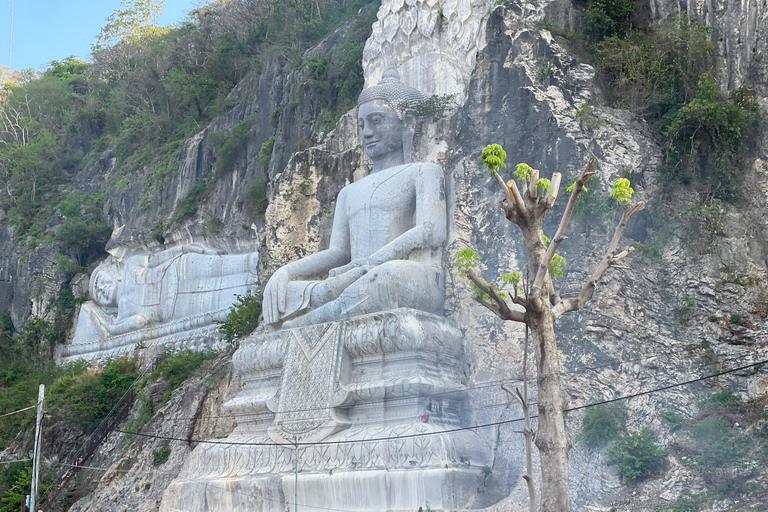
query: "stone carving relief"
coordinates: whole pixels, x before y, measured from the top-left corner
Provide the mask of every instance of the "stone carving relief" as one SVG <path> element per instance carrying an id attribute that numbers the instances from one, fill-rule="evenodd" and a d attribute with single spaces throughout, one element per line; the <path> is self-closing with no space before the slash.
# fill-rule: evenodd
<path id="1" fill-rule="evenodd" d="M 197 446 L 179 478 L 168 487 L 159 510 L 166 512 L 181 509 L 198 512 L 295 509 L 288 498 L 257 500 L 246 508 L 229 505 L 234 500 L 210 489 L 228 489 L 252 496 L 295 496 L 306 508 L 330 508 L 339 510 L 411 512 L 428 503 L 436 510 L 456 510 L 468 503 L 477 486 L 477 472 L 462 463 L 467 456 L 481 465 L 490 460 L 489 447 L 474 431 L 445 432 L 461 426 L 464 419 L 463 348 L 461 332 L 441 315 L 444 299 L 442 252 L 447 236 L 446 189 L 444 171 L 438 164 L 410 162 L 414 130 L 409 108 L 426 97 L 415 89 L 402 84 L 394 71 L 388 71 L 380 83 L 363 91 L 358 102 L 358 121 L 365 151 L 373 162 L 373 173 L 343 188 L 337 200 L 329 248 L 292 262 L 277 270 L 265 286 L 263 312 L 271 332 L 248 336 L 233 357 L 234 366 L 245 383 L 239 395 L 223 406 L 235 415 L 238 426 L 225 441 Z M 298 458 L 298 488 L 294 488 L 293 463 Z"/>
<path id="2" fill-rule="evenodd" d="M 378 85 L 365 90 L 360 94 L 358 120 L 365 150 L 373 162 L 372 174 L 343 188 L 338 197 L 329 248 L 285 265 L 274 273 L 265 287 L 263 309 L 265 322 L 275 327 L 295 327 L 344 319 L 373 312 L 408 307 L 441 314 L 444 297 L 443 272 L 441 267 L 442 249 L 446 239 L 447 221 L 444 171 L 438 164 L 410 162 L 414 130 L 414 120 L 407 108 L 426 98 L 420 92 L 401 83 L 395 72 L 390 72 Z"/>
<path id="3" fill-rule="evenodd" d="M 206 347 L 217 338 L 217 322 L 225 319 L 237 296 L 247 293 L 257 282 L 256 269 L 258 253 L 226 255 L 200 244 L 189 244 L 154 253 L 143 251 L 124 257 L 111 256 L 94 270 L 90 279 L 90 300 L 81 306 L 72 343 L 64 347 L 61 355 L 64 359 L 78 357 L 108 357 L 124 351 L 132 350 L 137 343 L 160 345 L 171 345 L 176 348 L 202 343 Z"/>
<path id="4" fill-rule="evenodd" d="M 459 102 L 463 101 L 466 88 L 475 65 L 477 51 L 485 46 L 485 21 L 493 5 L 492 1 L 486 0 L 471 2 L 464 0 L 383 0 L 378 13 L 378 21 L 374 23 L 371 37 L 367 40 L 363 55 L 366 85 L 378 82 L 387 68 L 394 65 L 405 82 L 419 89 L 428 96 L 435 94 L 457 94 Z"/>

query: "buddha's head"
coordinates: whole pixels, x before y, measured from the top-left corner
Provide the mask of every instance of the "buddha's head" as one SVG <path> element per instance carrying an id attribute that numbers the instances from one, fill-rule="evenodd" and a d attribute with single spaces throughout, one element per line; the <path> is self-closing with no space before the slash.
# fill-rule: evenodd
<path id="1" fill-rule="evenodd" d="M 90 294 L 93 301 L 104 308 L 117 307 L 117 298 L 121 274 L 117 264 L 110 262 L 99 266 L 95 269 L 90 278 Z"/>
<path id="2" fill-rule="evenodd" d="M 373 172 L 409 162 L 413 143 L 414 131 L 414 118 L 408 109 L 425 98 L 421 92 L 400 82 L 396 70 L 389 68 L 379 83 L 362 91 L 358 99 L 358 122 L 365 151 L 373 162 Z"/>

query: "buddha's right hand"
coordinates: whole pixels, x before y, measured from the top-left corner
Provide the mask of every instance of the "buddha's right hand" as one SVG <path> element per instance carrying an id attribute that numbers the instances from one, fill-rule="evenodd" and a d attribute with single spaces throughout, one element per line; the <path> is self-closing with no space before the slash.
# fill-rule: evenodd
<path id="1" fill-rule="evenodd" d="M 275 272 L 269 280 L 264 290 L 263 303 L 264 321 L 268 324 L 273 324 L 279 321 L 281 316 L 281 312 L 285 311 L 286 292 L 288 284 L 290 280 L 290 276 L 283 267 Z"/>

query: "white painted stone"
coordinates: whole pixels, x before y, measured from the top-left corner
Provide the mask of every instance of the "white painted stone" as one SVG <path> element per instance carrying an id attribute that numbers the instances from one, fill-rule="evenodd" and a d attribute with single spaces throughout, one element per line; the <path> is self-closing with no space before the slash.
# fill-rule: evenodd
<path id="1" fill-rule="evenodd" d="M 157 350 L 182 348 L 209 349 L 220 339 L 216 322 L 224 320 L 238 296 L 247 293 L 257 282 L 256 269 L 258 254 L 223 255 L 198 243 L 173 248 L 153 254 L 144 250 L 125 257 L 111 256 L 94 271 L 90 280 L 91 300 L 81 306 L 72 343 L 62 347 L 59 355 L 63 360 L 86 359 L 103 359 L 134 350 L 137 343 Z"/>
<path id="2" fill-rule="evenodd" d="M 378 20 L 373 26 L 373 33 L 366 43 L 363 58 L 366 86 L 379 82 L 387 68 L 394 67 L 398 70 L 403 82 L 420 90 L 428 96 L 435 94 L 456 94 L 458 103 L 463 103 L 471 74 L 475 66 L 477 51 L 485 46 L 485 22 L 494 2 L 490 0 L 472 2 L 465 0 L 383 0 L 378 15 Z"/>
<path id="3" fill-rule="evenodd" d="M 237 417 L 237 427 L 229 437 L 214 444 L 199 444 L 178 479 L 167 489 L 159 511 L 170 512 L 179 509 L 198 512 L 262 510 L 280 512 L 294 509 L 294 451 L 291 446 L 298 437 L 299 449 L 298 508 L 324 507 L 338 510 L 412 512 L 427 504 L 434 510 L 462 509 L 477 488 L 479 468 L 490 462 L 490 446 L 475 431 L 443 432 L 461 426 L 466 392 L 461 382 L 462 334 L 442 317 L 409 308 L 357 317 L 346 321 L 303 327 L 247 337 L 232 359 L 245 384 L 239 395 L 224 406 Z"/>

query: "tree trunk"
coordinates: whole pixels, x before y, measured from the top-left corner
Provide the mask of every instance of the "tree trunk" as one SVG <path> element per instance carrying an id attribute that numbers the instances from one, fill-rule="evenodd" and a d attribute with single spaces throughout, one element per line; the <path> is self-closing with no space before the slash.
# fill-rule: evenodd
<path id="1" fill-rule="evenodd" d="M 529 323 L 534 343 L 537 369 L 538 405 L 538 432 L 535 442 L 540 454 L 541 464 L 541 512 L 567 512 L 569 508 L 569 481 L 568 452 L 571 446 L 571 442 L 565 429 L 558 354 L 554 330 L 554 318 L 547 300 L 542 312 L 528 312 Z"/>

